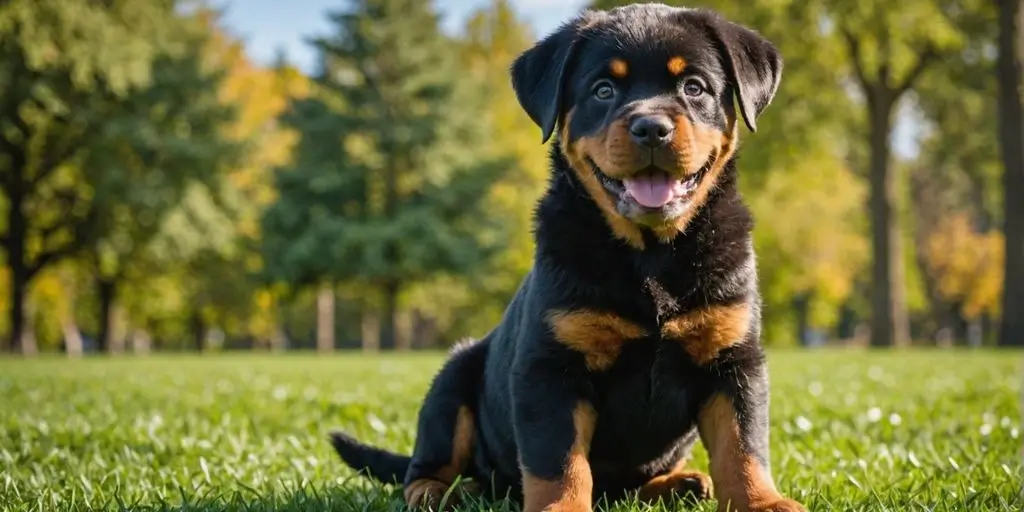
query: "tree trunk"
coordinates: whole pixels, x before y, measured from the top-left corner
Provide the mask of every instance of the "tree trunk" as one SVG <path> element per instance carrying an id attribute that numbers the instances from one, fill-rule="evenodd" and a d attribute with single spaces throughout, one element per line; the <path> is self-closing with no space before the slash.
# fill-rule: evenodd
<path id="1" fill-rule="evenodd" d="M 9 325 L 11 326 L 9 348 L 11 352 L 17 353 L 22 351 L 22 340 L 25 330 L 25 302 L 28 290 L 28 285 L 31 279 L 30 270 L 26 264 L 25 243 L 27 228 L 27 219 L 24 214 L 22 208 L 24 196 L 19 177 L 13 176 L 13 186 L 8 189 L 8 199 L 9 206 L 7 236 L 7 262 L 9 266 L 11 275 L 11 289 L 9 319 Z M 9 169 L 9 172 L 19 173 L 21 169 Z M 16 160 L 16 155 L 8 155 L 12 160 Z M 13 161 L 9 163 L 12 167 L 18 163 Z"/>
<path id="2" fill-rule="evenodd" d="M 198 352 L 202 353 L 205 349 L 206 344 L 207 328 L 201 312 L 199 308 L 197 308 L 192 312 L 191 326 L 193 341 L 193 346 Z"/>
<path id="3" fill-rule="evenodd" d="M 920 276 L 928 304 L 928 312 L 921 324 L 922 336 L 928 336 L 936 346 L 953 341 L 946 339 L 950 334 L 946 309 L 947 305 L 938 290 L 937 279 L 929 265 L 928 254 L 928 240 L 933 233 L 942 223 L 944 214 L 948 211 L 948 206 L 935 200 L 936 189 L 928 184 L 932 178 L 930 170 L 918 168 L 909 175 L 912 213 L 914 221 L 912 229 L 916 267 Z M 979 186 L 976 190 L 982 190 Z"/>
<path id="4" fill-rule="evenodd" d="M 317 301 L 317 328 L 316 339 L 317 351 L 323 353 L 333 352 L 335 348 L 335 292 L 332 285 L 323 285 L 318 292 Z"/>
<path id="5" fill-rule="evenodd" d="M 114 333 L 115 313 L 114 308 L 117 292 L 117 281 L 105 278 L 97 278 L 97 292 L 99 296 L 99 318 L 100 322 L 99 335 L 97 341 L 98 347 L 98 351 L 105 353 L 111 351 L 115 344 L 113 339 Z"/>
<path id="6" fill-rule="evenodd" d="M 65 267 L 60 274 L 60 280 L 64 288 L 66 301 L 65 306 L 57 313 L 64 342 L 65 355 L 72 358 L 79 357 L 83 354 L 84 344 L 79 326 L 76 317 L 76 305 L 78 298 L 78 288 L 72 271 Z"/>
<path id="7" fill-rule="evenodd" d="M 968 343 L 970 326 L 971 322 L 962 314 L 963 300 L 957 300 L 947 306 L 947 312 L 948 324 L 951 328 L 953 335 L 953 342 L 957 345 L 967 345 Z"/>
<path id="8" fill-rule="evenodd" d="M 149 355 L 152 350 L 152 340 L 149 334 L 145 329 L 140 328 L 135 330 L 134 330 L 131 336 L 132 346 L 132 352 L 137 355 Z"/>
<path id="9" fill-rule="evenodd" d="M 65 347 L 66 356 L 73 358 L 81 357 L 84 349 L 84 345 L 81 333 L 76 323 L 71 317 L 66 317 L 60 321 Z"/>
<path id="10" fill-rule="evenodd" d="M 278 322 L 270 339 L 270 350 L 273 352 L 285 352 L 288 348 L 288 340 L 286 332 L 282 325 Z"/>
<path id="11" fill-rule="evenodd" d="M 361 324 L 361 344 L 363 352 L 371 353 L 378 352 L 380 348 L 380 321 L 379 317 L 368 305 L 364 304 L 363 308 Z"/>
<path id="12" fill-rule="evenodd" d="M 400 284 L 396 281 L 389 281 L 383 285 L 384 301 L 384 308 L 382 314 L 382 322 L 380 340 L 380 348 L 384 350 L 391 350 L 396 348 L 397 344 L 398 328 L 398 297 L 400 289 Z"/>
<path id="13" fill-rule="evenodd" d="M 20 340 L 21 354 L 27 356 L 33 356 L 38 354 L 38 347 L 35 328 L 37 316 L 36 306 L 32 302 L 26 301 L 25 307 L 24 326 Z"/>
<path id="14" fill-rule="evenodd" d="M 796 317 L 796 338 L 801 347 L 805 347 L 809 346 L 810 342 L 809 320 L 810 316 L 810 298 L 808 294 L 802 293 L 793 299 L 793 305 Z"/>
<path id="15" fill-rule="evenodd" d="M 855 337 L 858 320 L 856 313 L 851 305 L 851 299 L 849 299 L 840 306 L 839 317 L 836 328 L 835 334 L 838 339 L 844 342 L 851 340 Z"/>
<path id="16" fill-rule="evenodd" d="M 424 314 L 422 310 L 418 308 L 413 311 L 413 331 L 411 345 L 413 348 L 426 349 L 436 348 L 439 344 L 439 331 L 436 318 Z"/>
<path id="17" fill-rule="evenodd" d="M 10 260 L 12 261 L 10 273 L 12 282 L 11 293 L 11 304 L 9 314 L 9 322 L 11 326 L 9 348 L 11 352 L 19 354 L 22 350 L 22 342 L 25 335 L 26 316 L 25 307 L 25 302 L 28 286 L 28 276 L 23 264 L 14 263 L 19 258 L 12 253 Z"/>
<path id="18" fill-rule="evenodd" d="M 413 326 L 412 315 L 407 311 L 398 311 L 396 314 L 396 324 L 395 347 L 397 351 L 408 351 L 412 349 Z"/>
<path id="19" fill-rule="evenodd" d="M 892 116 L 896 99 L 890 91 L 880 87 L 869 94 L 870 120 L 870 201 L 873 254 L 872 289 L 872 315 L 870 345 L 875 346 L 907 345 L 909 338 L 909 324 L 906 311 L 904 272 L 899 229 L 894 209 L 897 199 L 896 177 L 890 166 Z"/>
<path id="20" fill-rule="evenodd" d="M 1022 60 L 1024 56 L 1024 41 L 1022 37 L 1022 25 L 1024 21 L 1024 3 L 1020 0 L 999 0 L 999 44 L 998 75 L 1000 86 L 998 115 L 999 119 L 1000 141 L 1004 172 L 1003 178 L 1005 217 L 1004 223 L 1005 245 L 1005 275 L 1002 302 L 1002 318 L 999 340 L 1000 346 L 1024 346 L 1024 203 L 1020 199 L 1020 194 L 1024 192 L 1024 115 L 1021 96 L 1022 78 Z"/>

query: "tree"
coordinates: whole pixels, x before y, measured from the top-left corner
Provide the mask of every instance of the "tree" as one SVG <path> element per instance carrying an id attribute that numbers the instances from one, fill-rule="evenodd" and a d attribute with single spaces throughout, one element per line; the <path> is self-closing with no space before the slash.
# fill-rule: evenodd
<path id="1" fill-rule="evenodd" d="M 210 66 L 214 22 L 203 11 L 196 15 L 180 21 L 185 51 L 179 55 L 162 56 L 155 60 L 152 81 L 104 108 L 107 120 L 100 129 L 101 138 L 96 141 L 82 162 L 83 168 L 104 170 L 91 173 L 87 181 L 94 191 L 91 222 L 84 228 L 90 235 L 89 253 L 94 265 L 100 305 L 100 329 L 98 339 L 101 351 L 110 347 L 110 326 L 113 319 L 114 305 L 121 285 L 133 270 L 153 272 L 159 265 L 153 260 L 151 241 L 164 230 L 167 217 L 177 211 L 198 204 L 196 196 L 216 197 L 228 170 L 238 163 L 244 141 L 228 138 L 226 130 L 236 117 L 235 106 L 221 101 L 218 94 L 224 77 L 221 66 Z"/>
<path id="2" fill-rule="evenodd" d="M 506 246 L 487 266 L 472 274 L 432 283 L 416 293 L 418 308 L 439 321 L 442 330 L 447 330 L 449 340 L 484 333 L 499 321 L 509 301 L 533 263 L 534 245 L 532 224 L 535 205 L 547 186 L 549 171 L 546 151 L 539 145 L 534 125 L 519 105 L 509 81 L 508 71 L 514 59 L 533 43 L 528 24 L 517 16 L 508 0 L 493 0 L 470 15 L 459 43 L 460 73 L 470 80 L 486 100 L 477 114 L 489 123 L 489 135 L 480 147 L 481 151 L 496 158 L 512 158 L 516 164 L 488 190 L 486 200 L 492 210 L 503 220 Z"/>
<path id="3" fill-rule="evenodd" d="M 869 203 L 872 240 L 872 315 L 871 344 L 875 346 L 905 345 L 911 341 L 906 303 L 906 286 L 901 234 L 895 211 L 898 200 L 898 179 L 891 162 L 891 135 L 894 115 L 901 99 L 913 88 L 924 72 L 960 42 L 960 35 L 939 3 L 923 0 L 893 3 L 876 0 L 861 2 L 827 1 L 829 19 L 846 45 L 853 76 L 866 105 L 869 155 L 868 178 L 870 185 Z"/>
<path id="4" fill-rule="evenodd" d="M 1006 346 L 1024 346 L 1024 205 L 1018 197 L 1024 189 L 1024 114 L 1021 94 L 1024 59 L 1024 3 L 1019 0 L 999 0 L 998 72 L 999 84 L 999 135 L 1003 164 L 1005 256 L 1005 282 L 1002 299 L 1002 321 L 999 344 Z"/>
<path id="5" fill-rule="evenodd" d="M 506 163 L 475 150 L 487 131 L 486 123 L 476 118 L 478 96 L 454 69 L 453 43 L 439 31 L 438 20 L 429 3 L 413 0 L 365 0 L 349 2 L 348 9 L 329 15 L 337 33 L 312 41 L 321 58 L 321 68 L 315 79 L 315 98 L 300 101 L 284 120 L 301 134 L 294 165 L 278 174 L 279 201 L 267 212 L 264 225 L 264 253 L 271 275 L 304 285 L 357 281 L 378 292 L 382 311 L 381 348 L 396 347 L 399 299 L 411 285 L 445 273 L 465 273 L 488 259 L 503 243 L 493 226 L 497 224 L 486 203 L 487 189 L 505 171 Z"/>
<path id="6" fill-rule="evenodd" d="M 988 242 L 1002 236 L 994 231 L 1002 217 L 1001 171 L 998 156 L 998 127 L 992 121 L 992 111 L 997 108 L 996 56 L 991 51 L 997 40 L 991 28 L 996 25 L 996 5 L 986 2 L 964 2 L 953 19 L 965 38 L 962 50 L 935 63 L 932 73 L 925 74 L 915 87 L 917 106 L 923 117 L 920 152 L 910 166 L 909 185 L 910 204 L 907 226 L 912 232 L 916 265 L 928 306 L 917 324 L 923 333 L 934 333 L 937 339 L 966 339 L 970 322 L 981 323 L 1000 308 L 990 303 L 980 308 L 966 305 L 963 293 L 949 293 L 951 280 L 970 278 L 975 271 L 966 261 L 990 264 L 997 259 L 993 251 L 984 258 L 978 258 L 978 250 L 989 247 Z M 943 247 L 935 241 L 953 242 L 971 240 L 980 244 L 957 255 L 948 253 L 961 251 Z M 1002 276 L 1003 269 L 988 268 L 980 275 L 986 279 L 973 282 L 971 286 L 991 286 L 991 275 Z M 959 257 L 960 264 L 949 264 Z"/>
<path id="7" fill-rule="evenodd" d="M 96 191 L 88 182 L 105 169 L 81 167 L 101 139 L 109 135 L 107 109 L 149 84 L 154 59 L 175 52 L 182 31 L 174 13 L 174 2 L 163 0 L 100 3 L 84 0 L 16 0 L 0 5 L 0 86 L 4 91 L 0 106 L 0 164 L 3 170 L 0 188 L 6 201 L 7 221 L 1 240 L 11 272 L 10 347 L 17 351 L 25 331 L 25 298 L 30 282 L 45 268 L 87 247 L 93 240 L 87 227 L 96 220 L 91 198 Z"/>
<path id="8" fill-rule="evenodd" d="M 289 162 L 295 134 L 277 120 L 291 99 L 305 95 L 306 78 L 280 55 L 277 63 L 268 67 L 257 66 L 246 56 L 242 43 L 220 30 L 218 13 L 201 10 L 199 14 L 210 36 L 204 50 L 213 68 L 221 70 L 222 80 L 208 91 L 237 113 L 230 122 L 221 125 L 217 134 L 229 142 L 232 148 L 245 148 L 244 153 L 228 160 L 229 151 L 222 152 L 225 157 L 221 171 L 212 176 L 216 181 L 209 186 L 191 191 L 170 215 L 158 243 L 152 244 L 151 251 L 158 255 L 163 268 L 155 271 L 173 274 L 184 297 L 187 311 L 180 312 L 187 320 L 187 329 L 193 348 L 204 350 L 212 333 L 221 330 L 228 336 L 250 340 L 255 345 L 272 346 L 282 341 L 278 315 L 279 288 L 267 286 L 259 279 L 263 266 L 260 249 L 260 220 L 265 210 L 275 199 L 272 168 Z M 142 317 L 164 314 L 156 311 L 140 311 Z"/>
<path id="9" fill-rule="evenodd" d="M 176 89 L 192 98 L 178 106 L 179 114 L 192 116 L 190 137 L 202 136 L 201 141 L 175 141 L 173 134 L 160 139 L 183 148 L 207 148 L 210 160 L 147 168 L 137 181 L 140 191 L 136 196 L 162 198 L 166 203 L 150 201 L 131 211 L 125 208 L 136 203 L 130 198 L 116 197 L 106 203 L 127 213 L 106 238 L 124 243 L 107 249 L 103 278 L 117 294 L 117 316 L 127 328 L 119 331 L 139 336 L 156 328 L 171 338 L 188 339 L 190 348 L 205 350 L 220 330 L 229 338 L 252 340 L 253 344 L 271 345 L 278 333 L 276 294 L 255 278 L 260 271 L 259 246 L 259 218 L 274 196 L 270 169 L 288 160 L 293 136 L 277 126 L 276 118 L 293 94 L 301 94 L 304 78 L 287 64 L 268 68 L 254 65 L 245 54 L 242 44 L 219 29 L 219 13 L 203 9 L 194 13 L 200 37 L 193 52 L 210 72 L 200 76 L 192 69 L 161 68 L 179 80 Z M 201 122 L 220 111 L 226 113 L 218 123 Z M 141 179 L 163 173 L 180 179 Z M 202 85 L 189 78 L 203 78 L 209 82 Z M 109 300 L 104 311 L 115 311 Z M 152 191 L 149 182 L 161 187 Z M 145 227 L 140 219 L 150 219 Z"/>

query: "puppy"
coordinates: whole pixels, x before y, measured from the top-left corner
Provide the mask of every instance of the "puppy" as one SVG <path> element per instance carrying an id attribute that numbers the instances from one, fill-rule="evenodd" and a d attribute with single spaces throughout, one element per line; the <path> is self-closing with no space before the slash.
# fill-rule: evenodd
<path id="1" fill-rule="evenodd" d="M 780 84 L 783 61 L 774 45 L 753 31 L 705 10 L 641 4 L 609 10 L 584 12 L 521 55 L 511 69 L 512 84 L 523 109 L 541 129 L 544 141 L 557 134 L 550 151 L 551 183 L 535 211 L 536 258 L 500 323 L 483 339 L 458 345 L 431 384 L 420 413 L 414 453 L 409 458 L 369 447 L 342 433 L 333 434 L 333 444 L 344 461 L 378 479 L 403 482 L 407 504 L 437 508 L 456 479 L 471 479 L 476 485 L 457 488 L 445 503 L 456 502 L 462 493 L 486 491 L 520 501 L 525 512 L 589 512 L 595 499 L 636 496 L 645 501 L 716 497 L 721 511 L 801 511 L 802 505 L 779 494 L 770 472 L 768 442 L 768 377 L 760 337 L 760 304 L 750 214 L 737 191 L 735 160 L 740 120 L 752 131 Z M 685 466 L 698 437 L 710 455 L 710 477 Z"/>

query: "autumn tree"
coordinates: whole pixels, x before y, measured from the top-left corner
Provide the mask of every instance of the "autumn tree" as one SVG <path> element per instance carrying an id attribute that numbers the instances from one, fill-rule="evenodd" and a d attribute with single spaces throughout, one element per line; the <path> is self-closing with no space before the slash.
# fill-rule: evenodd
<path id="1" fill-rule="evenodd" d="M 176 16 L 174 2 L 161 0 L 103 3 L 81 0 L 17 0 L 0 5 L 0 83 L 4 93 L 0 103 L 0 165 L 3 171 L 0 186 L 5 201 L 7 221 L 0 238 L 11 274 L 10 327 L 11 348 L 17 350 L 25 330 L 25 299 L 29 284 L 43 269 L 94 244 L 97 232 L 91 228 L 98 219 L 94 198 L 104 193 L 98 185 L 113 181 L 104 176 L 108 169 L 97 161 L 137 149 L 129 146 L 152 134 L 149 126 L 112 123 L 110 115 L 119 115 L 151 85 L 155 61 L 179 56 L 184 50 L 182 38 L 187 36 Z"/>
<path id="2" fill-rule="evenodd" d="M 994 317 L 1000 313 L 1000 298 L 1003 282 L 1003 251 L 1004 241 L 1002 233 L 994 229 L 983 231 L 979 230 L 971 217 L 962 213 L 945 216 L 940 227 L 931 231 L 923 249 L 928 269 L 935 277 L 935 293 L 954 309 L 953 313 L 967 322 L 976 322 L 983 316 Z M 946 325 L 964 339 L 968 336 L 956 322 L 950 322 L 954 325 Z"/>
<path id="3" fill-rule="evenodd" d="M 1005 346 L 1024 346 L 1024 203 L 1019 199 L 1024 187 L 1024 108 L 1022 104 L 1022 68 L 1024 61 L 1024 2 L 1017 0 L 998 0 L 999 14 L 998 49 L 999 105 L 998 109 L 999 137 L 1003 164 L 1004 222 L 1005 244 L 1005 282 L 1002 300 L 1003 315 L 999 343 Z"/>
<path id="4" fill-rule="evenodd" d="M 280 197 L 264 217 L 264 254 L 270 275 L 293 283 L 311 285 L 357 281 L 379 297 L 382 313 L 381 348 L 395 348 L 400 299 L 409 286 L 443 273 L 468 273 L 502 246 L 502 238 L 493 236 L 497 223 L 486 200 L 488 187 L 506 170 L 505 161 L 490 158 L 477 149 L 488 132 L 487 121 L 479 119 L 479 95 L 455 72 L 454 43 L 440 32 L 437 17 L 429 3 L 413 0 L 365 0 L 349 2 L 347 9 L 329 15 L 336 33 L 313 41 L 321 61 L 311 98 L 296 103 L 284 120 L 300 134 L 295 163 L 276 175 Z"/>
<path id="5" fill-rule="evenodd" d="M 906 302 L 906 275 L 902 245 L 902 236 L 895 208 L 899 202 L 898 191 L 899 179 L 892 164 L 891 136 L 895 114 L 901 101 L 927 70 L 961 43 L 961 35 L 946 13 L 941 2 L 921 0 L 894 3 L 877 0 L 858 2 L 826 1 L 828 19 L 845 44 L 854 81 L 864 101 L 867 122 L 869 202 L 872 247 L 871 300 L 872 305 L 871 344 L 875 346 L 905 345 L 911 340 Z"/>
<path id="6" fill-rule="evenodd" d="M 934 72 L 925 74 L 915 87 L 917 108 L 923 119 L 919 154 L 910 165 L 909 188 L 910 203 L 908 224 L 915 247 L 914 254 L 928 307 L 917 320 L 921 331 L 946 338 L 966 339 L 968 323 L 981 321 L 999 309 L 997 304 L 976 300 L 982 296 L 987 301 L 1000 292 L 1003 268 L 992 266 L 994 261 L 1002 261 L 1002 254 L 991 250 L 991 240 L 1003 239 L 998 230 L 1003 209 L 998 152 L 998 127 L 992 121 L 992 111 L 997 108 L 996 56 L 990 50 L 995 44 L 996 8 L 988 2 L 967 3 L 951 18 L 965 37 L 962 49 L 934 64 Z M 966 285 L 977 287 L 970 294 L 962 293 Z M 954 248 L 952 244 L 963 241 L 970 247 Z M 950 288 L 951 281 L 965 283 Z M 941 242 L 949 242 L 951 246 L 943 248 Z M 975 265 L 989 265 L 979 269 Z"/>

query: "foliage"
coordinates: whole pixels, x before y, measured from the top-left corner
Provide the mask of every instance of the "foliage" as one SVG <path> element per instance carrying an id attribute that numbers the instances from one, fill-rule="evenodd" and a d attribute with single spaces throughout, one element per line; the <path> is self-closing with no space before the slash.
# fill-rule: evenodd
<path id="1" fill-rule="evenodd" d="M 0 361 L 0 496 L 0 510 L 121 510 L 125 508 L 213 510 L 401 510 L 399 489 L 367 483 L 341 464 L 327 441 L 327 432 L 338 427 L 374 444 L 405 453 L 411 450 L 420 400 L 441 361 L 437 355 L 316 357 L 158 357 L 133 361 Z M 887 354 L 820 350 L 811 353 L 771 352 L 771 466 L 781 491 L 801 499 L 813 510 L 947 510 L 1004 511 L 1021 510 L 1020 471 L 1019 359 L 988 352 L 912 352 Z M 667 507 L 645 507 L 627 502 L 597 509 L 627 512 L 671 510 Z M 505 502 L 475 504 L 462 510 L 512 512 L 518 509 Z M 697 446 L 693 466 L 706 471 L 706 452 Z M 712 502 L 692 510 L 714 511 Z"/>
<path id="2" fill-rule="evenodd" d="M 952 216 L 942 223 L 942 228 L 933 232 L 927 243 L 927 260 L 932 274 L 938 276 L 937 289 L 948 302 L 961 304 L 961 312 L 966 319 L 976 319 L 983 313 L 998 316 L 1003 282 L 1004 239 L 1001 232 L 993 230 L 986 233 L 977 233 L 968 217 L 962 214 Z"/>
<path id="3" fill-rule="evenodd" d="M 489 210 L 502 221 L 503 250 L 487 262 L 484 267 L 466 278 L 441 278 L 415 291 L 409 302 L 426 305 L 426 310 L 440 319 L 450 341 L 466 335 L 482 336 L 500 321 L 508 302 L 533 263 L 534 250 L 533 229 L 533 210 L 548 182 L 547 150 L 541 143 L 535 126 L 519 105 L 511 86 L 508 72 L 515 57 L 532 44 L 531 33 L 523 20 L 518 17 L 507 0 L 493 0 L 490 4 L 475 11 L 467 20 L 459 46 L 459 68 L 484 99 L 474 116 L 486 121 L 489 128 L 487 139 L 479 143 L 484 155 L 496 158 L 511 158 L 514 165 L 490 187 L 485 200 Z"/>
<path id="4" fill-rule="evenodd" d="M 301 285 L 317 282 L 361 282 L 376 290 L 383 300 L 386 346 L 393 344 L 399 295 L 411 285 L 448 273 L 469 274 L 503 246 L 500 229 L 486 201 L 488 189 L 507 167 L 504 162 L 477 150 L 488 131 L 486 122 L 477 116 L 479 100 L 467 81 L 459 80 L 450 56 L 453 45 L 439 30 L 436 17 L 427 3 L 409 0 L 368 0 L 349 3 L 349 9 L 330 15 L 337 32 L 331 37 L 314 40 L 321 62 L 313 97 L 300 103 L 283 120 L 302 134 L 295 164 L 277 173 L 280 198 L 265 216 L 264 254 L 270 260 L 269 275 Z"/>
<path id="5" fill-rule="evenodd" d="M 86 249 L 94 250 L 102 273 L 117 271 L 119 257 L 132 250 L 138 237 L 155 232 L 162 212 L 177 204 L 186 184 L 217 173 L 210 171 L 230 153 L 213 134 L 217 125 L 230 116 L 230 106 L 217 103 L 209 93 L 218 77 L 205 68 L 197 52 L 204 33 L 191 17 L 176 16 L 174 2 L 152 0 L 101 5 L 94 2 L 9 2 L 0 9 L 0 37 L 3 41 L 5 102 L 2 117 L 7 124 L 1 151 L 7 158 L 3 191 L 8 207 L 5 246 L 13 278 L 11 320 L 15 345 L 20 341 L 20 321 L 28 283 L 45 267 Z"/>

